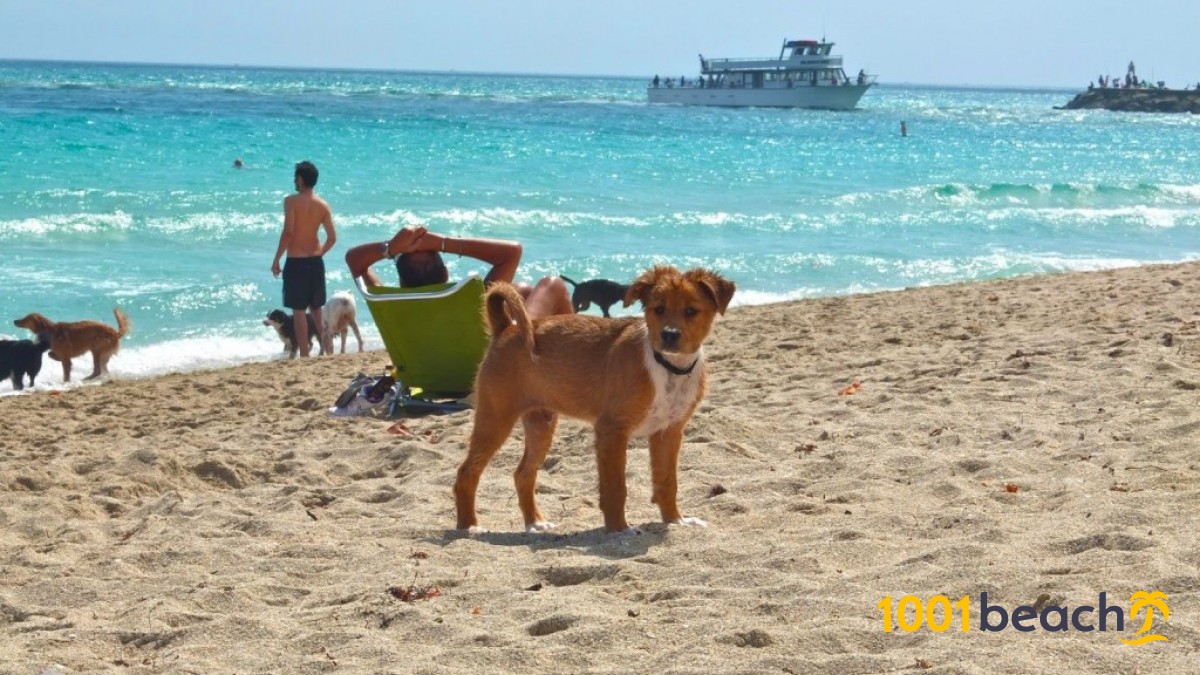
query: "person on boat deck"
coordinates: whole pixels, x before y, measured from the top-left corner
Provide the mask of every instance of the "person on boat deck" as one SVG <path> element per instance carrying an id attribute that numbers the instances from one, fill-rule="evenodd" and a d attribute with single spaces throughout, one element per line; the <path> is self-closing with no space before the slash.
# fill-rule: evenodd
<path id="1" fill-rule="evenodd" d="M 857 85 L 864 85 L 866 77 L 864 69 L 860 69 L 857 78 Z"/>
<path id="2" fill-rule="evenodd" d="M 658 75 L 656 74 L 653 79 L 652 81 L 653 87 L 658 88 L 660 85 L 660 79 Z"/>
<path id="3" fill-rule="evenodd" d="M 449 275 L 441 255 L 447 252 L 480 260 L 493 265 L 483 280 L 488 285 L 500 281 L 512 284 L 523 250 L 519 242 L 481 238 L 449 237 L 429 232 L 425 226 L 403 227 L 391 240 L 358 245 L 346 252 L 345 259 L 354 279 L 362 277 L 368 287 L 381 286 L 380 280 L 370 268 L 372 264 L 386 258 L 395 261 L 401 287 L 414 287 L 448 282 Z M 566 284 L 560 277 L 545 277 L 532 286 L 525 284 L 513 284 L 524 299 L 530 317 L 536 318 L 557 314 L 568 314 L 574 311 Z"/>

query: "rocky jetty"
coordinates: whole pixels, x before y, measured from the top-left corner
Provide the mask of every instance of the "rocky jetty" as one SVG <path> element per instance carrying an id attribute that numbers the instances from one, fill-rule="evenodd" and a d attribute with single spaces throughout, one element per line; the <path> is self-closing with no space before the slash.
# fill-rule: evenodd
<path id="1" fill-rule="evenodd" d="M 1161 112 L 1174 113 L 1187 112 L 1200 115 L 1200 91 L 1145 88 L 1122 89 L 1114 88 L 1094 88 L 1078 94 L 1075 98 L 1060 109 L 1101 109 L 1128 112 Z"/>

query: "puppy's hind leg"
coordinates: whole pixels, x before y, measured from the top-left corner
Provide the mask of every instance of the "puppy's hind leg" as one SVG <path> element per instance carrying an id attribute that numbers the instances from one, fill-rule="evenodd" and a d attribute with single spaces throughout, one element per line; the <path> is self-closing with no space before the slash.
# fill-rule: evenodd
<path id="1" fill-rule="evenodd" d="M 474 426 L 471 433 L 468 454 L 458 469 L 454 489 L 458 529 L 468 529 L 478 526 L 478 518 L 475 506 L 478 484 L 483 471 L 507 438 L 519 417 L 518 413 L 507 406 L 498 406 L 481 396 L 477 403 Z"/>
<path id="2" fill-rule="evenodd" d="M 358 352 L 363 352 L 364 343 L 358 326 L 355 321 L 351 321 L 350 328 L 352 329 L 358 344 Z M 344 343 L 343 345 L 343 353 L 344 351 Z"/>
<path id="3" fill-rule="evenodd" d="M 543 463 L 552 443 L 553 436 L 557 425 L 558 415 L 549 410 L 537 410 L 526 414 L 522 419 L 525 435 L 525 452 L 514 473 L 514 481 L 527 532 L 540 532 L 552 529 L 555 524 L 545 520 L 537 505 L 535 496 L 537 473 Z"/>

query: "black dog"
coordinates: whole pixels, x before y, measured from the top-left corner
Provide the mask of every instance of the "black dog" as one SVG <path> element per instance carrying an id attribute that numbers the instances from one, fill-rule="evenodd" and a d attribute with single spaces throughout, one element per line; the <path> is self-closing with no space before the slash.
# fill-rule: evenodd
<path id="1" fill-rule="evenodd" d="M 565 276 L 559 275 L 563 280 L 573 286 L 572 304 L 576 313 L 587 310 L 593 302 L 600 307 L 604 317 L 610 317 L 609 309 L 612 305 L 623 302 L 629 286 L 605 279 L 595 279 L 578 283 Z"/>
<path id="2" fill-rule="evenodd" d="M 299 351 L 299 346 L 296 340 L 294 323 L 292 315 L 280 309 L 276 309 L 271 311 L 263 321 L 263 325 L 267 325 L 274 328 L 284 345 L 284 350 L 294 359 Z M 311 350 L 312 342 L 319 334 L 313 316 L 306 311 L 305 315 L 307 320 L 309 349 Z M 323 344 L 319 354 L 325 354 Z M 319 345 L 324 341 L 318 341 Z"/>
<path id="3" fill-rule="evenodd" d="M 0 340 L 0 380 L 10 377 L 14 391 L 22 390 L 24 377 L 28 374 L 30 387 L 34 386 L 36 377 L 40 371 L 42 364 L 42 355 L 51 347 L 48 334 L 39 334 L 36 341 L 27 339 L 21 340 Z"/>

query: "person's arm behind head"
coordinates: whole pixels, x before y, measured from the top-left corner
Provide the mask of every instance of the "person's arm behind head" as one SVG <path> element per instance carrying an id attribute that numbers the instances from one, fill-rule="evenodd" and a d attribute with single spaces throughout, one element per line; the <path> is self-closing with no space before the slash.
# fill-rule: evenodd
<path id="1" fill-rule="evenodd" d="M 389 241 L 364 244 L 352 248 L 346 253 L 345 260 L 354 278 L 362 277 L 371 286 L 382 285 L 369 266 L 385 257 L 392 258 L 405 253 L 418 252 L 434 252 L 471 257 L 488 263 L 492 266 L 484 280 L 487 285 L 497 281 L 513 283 L 523 250 L 518 242 L 492 239 L 448 237 L 429 232 L 423 227 L 405 227 Z"/>
<path id="2" fill-rule="evenodd" d="M 375 242 L 356 246 L 349 249 L 345 255 L 345 261 L 350 270 L 353 279 L 362 277 L 367 286 L 381 286 L 380 280 L 371 268 L 374 263 L 384 258 L 384 248 L 387 242 Z"/>
<path id="3" fill-rule="evenodd" d="M 435 251 L 470 257 L 489 263 L 493 266 L 485 278 L 485 283 L 490 284 L 497 281 L 513 283 L 523 250 L 519 242 L 503 240 L 476 238 L 445 237 L 437 234 L 428 233 L 418 241 L 416 250 Z"/>

